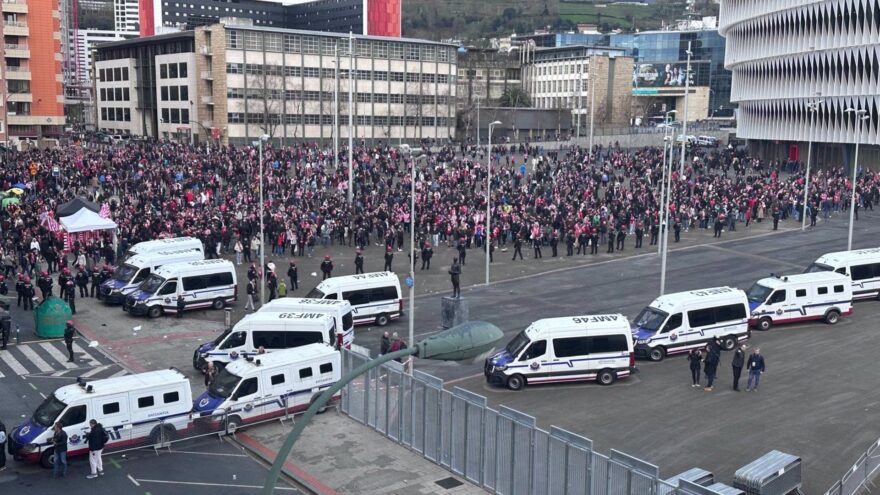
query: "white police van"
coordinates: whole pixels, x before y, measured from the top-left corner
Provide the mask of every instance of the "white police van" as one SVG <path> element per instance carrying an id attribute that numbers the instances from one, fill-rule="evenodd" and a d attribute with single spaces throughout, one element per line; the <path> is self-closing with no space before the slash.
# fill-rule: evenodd
<path id="1" fill-rule="evenodd" d="M 629 376 L 633 370 L 634 364 L 633 348 L 628 321 L 622 314 L 609 314 L 551 318 L 536 321 L 516 336 L 502 351 L 487 359 L 484 368 L 484 373 L 488 382 L 504 385 L 513 390 L 521 390 L 526 384 L 555 383 L 590 380 L 595 380 L 604 385 L 610 385 L 617 379 Z"/>
<path id="2" fill-rule="evenodd" d="M 197 398 L 194 404 L 194 413 L 200 417 L 200 421 L 206 421 L 215 426 L 224 422 L 228 432 L 232 433 L 243 425 L 304 410 L 326 389 L 340 379 L 341 371 L 340 353 L 328 345 L 318 343 L 250 357 L 231 363 L 219 372 L 207 390 Z M 334 396 L 334 400 L 341 398 L 341 393 Z"/>
<path id="3" fill-rule="evenodd" d="M 202 243 L 198 238 L 190 237 L 178 237 L 174 238 L 160 239 L 155 240 L 140 242 L 128 248 L 124 255 L 125 260 L 134 256 L 148 254 L 156 252 L 173 250 L 174 251 L 192 249 L 196 249 L 200 251 L 204 254 L 204 247 Z"/>
<path id="4" fill-rule="evenodd" d="M 691 349 L 705 346 L 710 341 L 717 337 L 722 340 L 722 347 L 726 350 L 732 350 L 739 342 L 749 338 L 748 315 L 748 303 L 745 292 L 739 289 L 728 287 L 718 287 L 663 295 L 655 300 L 636 317 L 632 330 L 636 357 L 659 361 L 668 355 L 687 352 Z"/>
<path id="5" fill-rule="evenodd" d="M 112 277 L 101 284 L 100 289 L 101 297 L 105 303 L 114 304 L 122 303 L 127 295 L 134 290 L 147 279 L 150 274 L 162 265 L 169 264 L 204 260 L 204 254 L 202 250 L 189 248 L 152 252 L 134 255 L 115 269 Z"/>
<path id="6" fill-rule="evenodd" d="M 219 366 L 242 358 L 257 355 L 261 346 L 266 351 L 270 351 L 299 347 L 314 343 L 320 343 L 332 346 L 336 345 L 336 321 L 334 316 L 319 312 L 270 312 L 260 311 L 246 316 L 231 329 L 226 331 L 212 342 L 201 345 L 194 354 L 193 361 L 195 369 L 202 369 L 205 362 L 210 361 Z"/>
<path id="7" fill-rule="evenodd" d="M 176 313 L 178 296 L 182 295 L 186 303 L 185 310 L 209 307 L 220 309 L 237 299 L 237 287 L 235 267 L 231 261 L 218 259 L 207 260 L 163 265 L 152 274 L 136 289 L 129 294 L 123 303 L 123 310 L 133 315 L 147 315 L 152 318 L 158 317 L 167 312 Z"/>
<path id="8" fill-rule="evenodd" d="M 347 300 L 352 306 L 355 324 L 362 324 L 374 322 L 379 326 L 385 326 L 393 319 L 398 319 L 403 312 L 403 302 L 398 276 L 391 272 L 375 272 L 364 274 L 334 277 L 322 281 L 319 285 L 306 295 L 306 298 L 321 299 Z"/>
<path id="9" fill-rule="evenodd" d="M 317 299 L 303 298 L 281 297 L 268 302 L 261 306 L 258 312 L 297 312 L 329 314 L 336 319 L 337 339 L 336 346 L 343 346 L 350 349 L 354 339 L 353 310 L 350 303 L 346 300 Z"/>
<path id="10" fill-rule="evenodd" d="M 829 324 L 836 324 L 842 316 L 852 315 L 852 285 L 849 276 L 827 271 L 785 276 L 773 276 L 759 280 L 747 291 L 750 311 L 750 325 L 766 331 L 776 324 L 791 323 L 812 320 L 822 320 Z"/>
<path id="11" fill-rule="evenodd" d="M 189 380 L 178 370 L 168 369 L 87 382 L 80 378 L 77 383 L 61 387 L 44 400 L 29 419 L 14 429 L 9 436 L 9 451 L 16 459 L 31 462 L 39 462 L 46 468 L 54 464 L 53 429 L 54 422 L 60 422 L 68 436 L 68 456 L 88 454 L 88 444 L 84 435 L 90 431 L 89 421 L 93 419 L 100 423 L 108 433 L 109 441 L 105 448 L 109 449 L 146 443 L 153 444 L 173 438 L 177 432 L 190 428 L 193 403 Z"/>
<path id="12" fill-rule="evenodd" d="M 880 300 L 880 248 L 869 248 L 857 250 L 829 253 L 820 257 L 806 269 L 804 273 L 831 271 L 851 277 L 853 299 L 862 299 L 876 297 Z"/>

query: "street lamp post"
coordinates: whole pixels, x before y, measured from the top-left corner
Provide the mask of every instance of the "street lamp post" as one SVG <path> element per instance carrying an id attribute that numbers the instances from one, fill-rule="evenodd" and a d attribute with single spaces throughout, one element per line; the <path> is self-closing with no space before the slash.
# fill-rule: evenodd
<path id="1" fill-rule="evenodd" d="M 191 99 L 189 102 L 190 106 L 189 120 L 192 122 L 195 120 L 194 107 L 194 103 Z M 194 128 L 190 122 L 190 142 L 191 147 L 195 146 L 194 132 Z"/>
<path id="2" fill-rule="evenodd" d="M 265 269 L 265 253 L 264 216 L 263 171 L 263 143 L 270 138 L 265 134 L 259 137 L 259 141 L 257 143 L 259 147 L 259 199 L 260 249 L 260 271 Z M 260 284 L 260 302 L 262 307 L 265 301 L 266 273 L 262 273 Z"/>
<path id="3" fill-rule="evenodd" d="M 595 94 L 595 81 L 593 77 L 592 72 L 587 74 L 589 86 L 589 91 L 591 100 L 590 107 L 590 123 L 589 146 L 589 155 L 591 158 L 593 149 L 594 125 Z"/>
<path id="4" fill-rule="evenodd" d="M 410 347 L 394 352 L 387 353 L 365 363 L 351 371 L 327 389 L 313 402 L 305 413 L 296 422 L 275 458 L 264 483 L 262 495 L 272 494 L 283 467 L 296 442 L 308 424 L 320 410 L 324 409 L 330 399 L 356 378 L 392 360 L 412 356 L 426 359 L 452 361 L 475 360 L 484 355 L 488 355 L 503 337 L 503 332 L 492 324 L 478 321 L 471 321 L 455 327 L 428 338 Z"/>
<path id="5" fill-rule="evenodd" d="M 414 318 L 415 296 L 415 257 L 416 253 L 415 248 L 415 236 L 416 220 L 415 199 L 416 163 L 418 159 L 427 158 L 427 155 L 413 157 L 410 152 L 411 168 L 411 198 L 410 221 L 410 265 L 409 276 L 412 283 L 409 288 L 409 308 L 408 312 L 409 334 L 409 338 L 408 343 L 412 343 L 414 339 Z M 414 362 L 409 360 L 407 367 L 409 373 L 412 374 Z"/>
<path id="6" fill-rule="evenodd" d="M 813 142 L 815 118 L 819 105 L 825 101 L 823 100 L 819 100 L 806 105 L 811 115 L 810 120 L 810 127 L 806 168 L 805 184 L 802 213 L 802 231 L 805 231 L 808 205 L 810 178 L 811 156 L 811 151 Z"/>
<path id="7" fill-rule="evenodd" d="M 340 69 L 338 47 L 339 43 L 338 38 L 334 46 L 334 62 L 335 66 L 334 75 L 334 130 L 334 173 L 338 173 L 339 149 L 338 151 L 339 139 L 339 73 Z"/>
<path id="8" fill-rule="evenodd" d="M 666 179 L 665 194 L 663 204 L 663 211 L 661 224 L 660 243 L 662 247 L 661 254 L 661 274 L 660 295 L 665 294 L 666 273 L 668 250 L 668 238 L 670 229 L 669 214 L 669 204 L 671 200 L 672 169 L 673 163 L 673 155 L 675 140 L 675 129 L 673 126 L 671 129 L 668 169 L 666 172 Z"/>
<path id="9" fill-rule="evenodd" d="M 664 149 L 662 165 L 661 184 L 661 194 L 659 199 L 659 203 L 661 206 L 665 204 L 666 186 L 667 162 L 667 152 L 671 163 L 672 149 L 674 145 L 674 141 L 670 141 L 670 116 L 676 113 L 676 110 L 671 110 L 665 113 L 664 122 L 666 126 L 664 129 Z M 662 243 L 658 243 L 658 255 L 662 254 Z M 663 224 L 663 216 L 666 212 L 662 211 L 660 213 L 660 217 L 661 227 Z"/>
<path id="10" fill-rule="evenodd" d="M 680 165 L 680 175 L 684 174 L 685 159 L 686 155 L 687 133 L 687 121 L 689 117 L 689 84 L 690 80 L 692 49 L 690 40 L 688 43 L 688 48 L 686 52 L 688 57 L 687 62 L 685 78 L 685 105 L 683 118 L 681 119 L 683 124 L 682 131 L 682 147 Z"/>
<path id="11" fill-rule="evenodd" d="M 868 119 L 867 110 L 863 109 L 847 108 L 844 113 L 849 113 L 854 112 L 856 116 L 859 129 L 857 136 L 853 169 L 852 187 L 848 235 L 848 245 L 847 250 L 852 250 L 855 205 L 856 199 L 856 185 L 858 169 L 859 153 L 859 147 L 862 135 L 864 121 Z"/>
<path id="12" fill-rule="evenodd" d="M 485 282 L 487 286 L 490 281 L 490 264 L 491 220 L 491 191 L 492 169 L 492 153 L 491 149 L 492 141 L 492 134 L 494 126 L 501 125 L 501 121 L 495 121 L 489 124 L 489 142 L 488 140 L 489 151 L 487 163 L 487 187 L 486 228 L 486 233 L 485 237 L 486 247 L 485 272 Z"/>
<path id="13" fill-rule="evenodd" d="M 349 140 L 348 161 L 348 173 L 349 177 L 348 192 L 348 200 L 349 206 L 353 206 L 353 112 L 353 88 L 354 80 L 353 76 L 354 72 L 353 54 L 354 50 L 354 40 L 352 31 L 349 32 L 349 84 L 348 107 L 348 136 Z"/>

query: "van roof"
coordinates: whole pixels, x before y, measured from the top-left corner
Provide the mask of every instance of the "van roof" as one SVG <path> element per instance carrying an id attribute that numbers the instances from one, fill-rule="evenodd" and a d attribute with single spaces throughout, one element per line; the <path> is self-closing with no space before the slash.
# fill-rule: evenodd
<path id="1" fill-rule="evenodd" d="M 157 269 L 154 273 L 159 276 L 166 278 L 176 274 L 175 272 L 188 272 L 196 269 L 207 268 L 212 268 L 220 270 L 230 270 L 234 272 L 234 265 L 231 261 L 222 259 L 212 259 L 206 260 L 172 263 L 163 265 Z"/>
<path id="2" fill-rule="evenodd" d="M 187 388 L 190 382 L 181 372 L 175 369 L 167 369 L 104 379 L 93 381 L 85 381 L 86 385 L 92 386 L 93 391 L 89 393 L 86 389 L 78 384 L 67 385 L 56 390 L 55 397 L 66 403 L 88 396 L 101 396 L 140 390 L 180 382 L 186 383 Z"/>
<path id="3" fill-rule="evenodd" d="M 621 314 L 605 314 L 603 315 L 587 315 L 563 317 L 558 317 L 542 319 L 533 322 L 526 330 L 527 335 L 531 338 L 543 334 L 571 330 L 577 330 L 587 332 L 594 330 L 603 330 L 619 328 L 629 334 L 629 323 L 626 317 Z"/>
<path id="4" fill-rule="evenodd" d="M 740 289 L 723 286 L 722 287 L 708 288 L 668 294 L 658 297 L 650 305 L 663 310 L 662 306 L 672 306 L 679 305 L 685 302 L 690 302 L 697 300 L 708 303 L 728 301 L 737 298 L 745 300 L 745 293 Z"/>
<path id="5" fill-rule="evenodd" d="M 286 297 L 275 299 L 264 304 L 257 312 L 267 311 L 283 311 L 289 308 L 306 308 L 318 310 L 322 309 L 343 309 L 350 308 L 350 303 L 346 300 L 323 299 L 307 298 L 295 298 Z"/>
<path id="6" fill-rule="evenodd" d="M 155 261 L 157 257 L 162 257 L 173 258 L 184 257 L 188 255 L 193 256 L 197 256 L 201 259 L 204 259 L 204 254 L 202 250 L 194 248 L 172 250 L 169 245 L 169 249 L 156 252 L 138 253 L 128 259 L 123 263 L 135 266 L 146 266 Z"/>
<path id="7" fill-rule="evenodd" d="M 130 247 L 129 250 L 133 252 L 145 251 L 155 249 L 160 249 L 166 246 L 172 246 L 178 244 L 189 242 L 197 242 L 201 244 L 200 240 L 194 237 L 190 237 L 181 237 L 158 239 L 138 243 Z"/>
<path id="8" fill-rule="evenodd" d="M 255 355 L 253 360 L 249 361 L 245 359 L 238 359 L 228 364 L 224 369 L 238 376 L 243 376 L 257 369 L 269 368 L 297 363 L 301 361 L 331 356 L 339 353 L 328 344 L 314 343 L 303 346 L 292 348 L 272 351 L 265 354 Z M 259 366 L 256 361 L 260 362 Z"/>
<path id="9" fill-rule="evenodd" d="M 766 287 L 773 288 L 780 288 L 794 284 L 817 283 L 847 283 L 843 284 L 849 286 L 850 278 L 846 275 L 828 271 L 818 272 L 788 275 L 768 277 L 760 280 L 757 283 Z"/>
<path id="10" fill-rule="evenodd" d="M 375 282 L 389 282 L 399 286 L 399 280 L 396 274 L 389 272 L 373 272 L 364 274 L 333 277 L 323 281 L 316 287 L 324 293 L 330 292 L 339 287 L 345 285 L 357 285 Z"/>
<path id="11" fill-rule="evenodd" d="M 302 311 L 284 311 L 279 309 L 272 311 L 259 311 L 246 316 L 235 325 L 233 331 L 242 324 L 256 325 L 268 323 L 285 322 L 295 323 L 300 326 L 319 326 L 323 328 L 331 326 L 335 324 L 335 320 L 332 316 L 325 313 Z"/>
<path id="12" fill-rule="evenodd" d="M 832 265 L 836 265 L 863 258 L 880 258 L 880 247 L 876 248 L 869 248 L 856 250 L 827 253 L 823 255 L 816 260 L 817 263 Z"/>

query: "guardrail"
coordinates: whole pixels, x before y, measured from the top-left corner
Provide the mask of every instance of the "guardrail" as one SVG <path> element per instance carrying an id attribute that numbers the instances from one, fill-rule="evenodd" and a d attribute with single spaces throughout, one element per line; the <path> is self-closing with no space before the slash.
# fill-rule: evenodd
<path id="1" fill-rule="evenodd" d="M 825 492 L 825 495 L 854 495 L 858 493 L 869 492 L 868 485 L 874 486 L 871 480 L 880 467 L 880 439 L 877 439 L 858 459 L 855 463 L 840 480 L 835 483 L 830 489 Z"/>

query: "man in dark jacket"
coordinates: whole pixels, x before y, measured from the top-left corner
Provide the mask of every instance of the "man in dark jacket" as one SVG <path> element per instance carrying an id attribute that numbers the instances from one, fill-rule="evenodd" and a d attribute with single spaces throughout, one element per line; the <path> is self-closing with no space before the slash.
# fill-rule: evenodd
<path id="1" fill-rule="evenodd" d="M 356 256 L 354 262 L 356 270 L 355 274 L 364 274 L 364 260 L 363 253 L 361 249 L 356 249 Z"/>
<path id="2" fill-rule="evenodd" d="M 290 261 L 289 267 L 287 273 L 288 278 L 289 276 L 290 284 L 289 289 L 291 292 L 298 289 L 298 270 L 294 261 Z"/>
<path id="3" fill-rule="evenodd" d="M 104 475 L 102 459 L 102 452 L 105 445 L 109 440 L 109 436 L 102 425 L 93 419 L 89 421 L 90 427 L 90 431 L 85 436 L 88 444 L 89 452 L 89 462 L 91 474 L 87 475 L 87 479 L 93 479 Z"/>
<path id="4" fill-rule="evenodd" d="M 6 442 L 8 441 L 6 429 L 4 423 L 0 420 L 0 473 L 6 469 Z"/>
<path id="5" fill-rule="evenodd" d="M 757 391 L 759 383 L 760 377 L 765 370 L 765 361 L 763 355 L 760 354 L 760 347 L 755 347 L 752 353 L 749 357 L 746 364 L 749 374 L 747 385 L 747 391 Z M 752 387 L 753 381 L 754 383 L 754 387 Z"/>
<path id="6" fill-rule="evenodd" d="M 66 301 L 73 315 L 77 314 L 76 313 L 76 303 L 75 305 L 76 292 L 74 283 L 73 279 L 68 279 L 66 283 L 66 287 L 64 291 Z"/>
<path id="7" fill-rule="evenodd" d="M 704 360 L 704 372 L 707 378 L 707 386 L 703 389 L 706 391 L 712 391 L 715 377 L 717 373 L 717 368 L 720 361 L 721 344 L 717 337 L 709 342 Z"/>
<path id="8" fill-rule="evenodd" d="M 182 318 L 185 310 L 186 302 L 183 294 L 179 294 L 177 298 L 176 303 L 176 318 Z"/>
<path id="9" fill-rule="evenodd" d="M 65 477 L 67 473 L 67 458 L 68 434 L 64 431 L 61 422 L 56 422 L 53 427 L 54 434 L 53 432 L 52 442 L 54 451 L 53 478 Z"/>
<path id="10" fill-rule="evenodd" d="M 733 391 L 739 391 L 739 382 L 741 374 L 745 361 L 745 352 L 746 346 L 742 343 L 734 352 L 732 360 L 733 382 Z"/>
<path id="11" fill-rule="evenodd" d="M 333 263 L 330 255 L 326 255 L 320 266 L 321 271 L 323 275 L 322 281 L 332 277 Z"/>
<path id="12" fill-rule="evenodd" d="M 388 354 L 391 346 L 391 342 L 389 334 L 386 330 L 382 335 L 380 342 L 380 355 Z"/>
<path id="13" fill-rule="evenodd" d="M 76 331 L 72 320 L 68 320 L 64 332 L 64 341 L 68 351 L 69 355 L 68 362 L 74 362 L 74 358 L 73 343 Z"/>
<path id="14" fill-rule="evenodd" d="M 421 253 L 422 260 L 421 269 L 423 270 L 427 269 L 430 270 L 430 262 L 433 255 L 433 251 L 432 247 L 430 243 L 425 243 Z"/>
<path id="15" fill-rule="evenodd" d="M 451 282 L 453 286 L 453 297 L 460 297 L 460 280 L 461 268 L 458 263 L 458 259 L 454 257 L 453 263 L 449 272 L 451 278 Z"/>
<path id="16" fill-rule="evenodd" d="M 384 256 L 384 261 L 385 263 L 382 271 L 393 272 L 392 266 L 393 256 L 394 258 L 393 247 L 389 246 L 386 248 L 386 252 Z"/>

